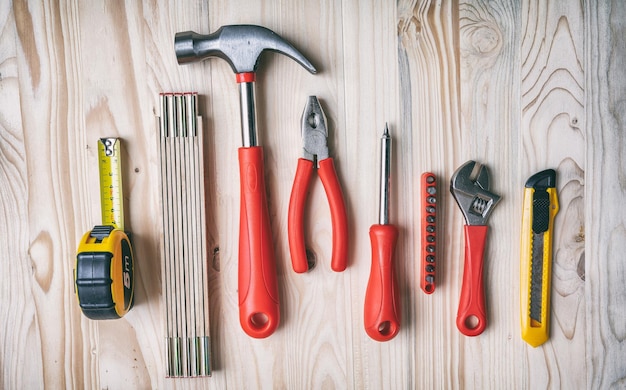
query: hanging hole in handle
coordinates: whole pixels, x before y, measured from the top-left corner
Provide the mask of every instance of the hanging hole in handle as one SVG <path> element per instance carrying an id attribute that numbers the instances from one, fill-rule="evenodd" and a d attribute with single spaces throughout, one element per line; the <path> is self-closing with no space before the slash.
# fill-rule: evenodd
<path id="1" fill-rule="evenodd" d="M 430 284 L 426 284 L 425 287 L 426 292 L 430 293 L 431 291 L 432 293 L 433 288 L 434 287 Z"/>
<path id="2" fill-rule="evenodd" d="M 479 327 L 480 323 L 480 322 L 479 318 L 475 315 L 470 315 L 465 319 L 464 324 L 468 329 L 473 330 Z"/>
<path id="3" fill-rule="evenodd" d="M 254 313 L 254 314 L 250 316 L 250 322 L 253 327 L 257 329 L 261 329 L 265 327 L 268 323 L 269 321 L 269 317 L 264 313 Z"/>
<path id="4" fill-rule="evenodd" d="M 395 330 L 394 327 L 390 321 L 384 321 L 379 325 L 378 330 L 379 333 L 384 336 L 388 336 L 392 334 Z"/>

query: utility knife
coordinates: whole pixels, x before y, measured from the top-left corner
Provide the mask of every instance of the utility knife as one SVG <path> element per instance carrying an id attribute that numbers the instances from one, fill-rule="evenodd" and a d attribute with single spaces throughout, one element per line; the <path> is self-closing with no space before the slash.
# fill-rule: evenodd
<path id="1" fill-rule="evenodd" d="M 552 247 L 554 224 L 554 219 L 559 209 L 556 187 L 556 170 L 548 169 L 532 175 L 526 182 L 524 191 L 521 239 L 520 295 L 521 323 L 522 339 L 535 348 L 549 339 L 550 300 L 552 257 Z"/>

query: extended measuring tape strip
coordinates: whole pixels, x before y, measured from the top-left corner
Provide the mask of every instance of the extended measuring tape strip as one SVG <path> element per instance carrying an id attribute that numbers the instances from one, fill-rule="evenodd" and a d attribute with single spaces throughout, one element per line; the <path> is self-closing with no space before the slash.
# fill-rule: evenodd
<path id="1" fill-rule="evenodd" d="M 122 318 L 132 307 L 134 292 L 134 264 L 132 246 L 128 236 L 124 231 L 123 193 L 122 189 L 120 140 L 116 138 L 103 138 L 98 141 L 98 148 L 102 225 L 97 225 L 83 236 L 78 247 L 75 269 L 75 291 L 82 311 L 88 318 L 97 320 Z"/>
<path id="2" fill-rule="evenodd" d="M 121 153 L 120 140 L 116 138 L 103 138 L 98 141 L 98 154 L 100 183 L 101 199 L 102 225 L 110 225 L 124 231 L 123 196 L 121 174 Z"/>

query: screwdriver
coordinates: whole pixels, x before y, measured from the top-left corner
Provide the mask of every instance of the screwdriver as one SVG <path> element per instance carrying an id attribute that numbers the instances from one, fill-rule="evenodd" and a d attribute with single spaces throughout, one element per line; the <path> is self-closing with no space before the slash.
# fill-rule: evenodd
<path id="1" fill-rule="evenodd" d="M 376 341 L 389 341 L 399 333 L 400 323 L 399 296 L 393 262 L 394 251 L 398 236 L 398 229 L 389 223 L 390 174 L 391 168 L 391 137 L 386 123 L 381 142 L 379 213 L 379 223 L 371 226 L 369 233 L 372 250 L 372 264 L 365 297 L 364 324 L 367 334 Z"/>

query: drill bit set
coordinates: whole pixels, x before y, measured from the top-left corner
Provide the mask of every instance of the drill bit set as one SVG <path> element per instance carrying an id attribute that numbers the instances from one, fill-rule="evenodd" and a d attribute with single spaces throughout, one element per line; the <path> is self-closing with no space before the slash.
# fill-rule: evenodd
<path id="1" fill-rule="evenodd" d="M 161 117 L 160 115 L 159 144 L 163 234 L 162 247 L 162 285 L 165 311 L 166 333 L 165 343 L 166 359 L 166 375 L 170 377 L 184 377 L 207 376 L 211 375 L 209 324 L 209 306 L 208 302 L 206 233 L 203 158 L 203 143 L 201 119 L 197 114 L 197 93 L 177 94 L 160 94 Z"/>

